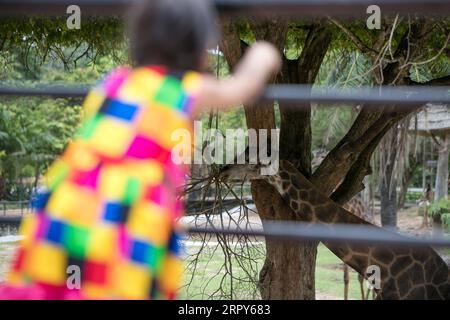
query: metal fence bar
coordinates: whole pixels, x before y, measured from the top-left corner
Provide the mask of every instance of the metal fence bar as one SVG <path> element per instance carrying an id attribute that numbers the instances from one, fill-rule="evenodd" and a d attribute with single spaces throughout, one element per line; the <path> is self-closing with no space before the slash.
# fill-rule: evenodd
<path id="1" fill-rule="evenodd" d="M 366 10 L 369 5 L 378 4 L 384 14 L 392 13 L 411 14 L 415 13 L 424 14 L 447 15 L 450 11 L 450 7 L 447 0 L 379 0 L 375 2 L 371 0 L 211 0 L 215 5 L 220 13 L 224 15 L 236 15 L 240 16 L 276 14 L 300 17 L 323 16 L 366 16 Z M 83 14 L 93 15 L 123 15 L 127 7 L 131 2 L 140 0 L 0 0 L 0 15 L 6 16 L 17 15 L 58 15 L 65 16 L 67 6 L 72 5 L 79 5 Z"/>
<path id="2" fill-rule="evenodd" d="M 331 104 L 339 104 L 343 103 L 362 104 L 360 103 L 377 105 L 384 104 L 392 104 L 408 106 L 415 106 L 428 103 L 435 103 L 450 104 L 450 87 L 400 86 L 395 87 L 387 86 L 374 88 L 372 87 L 367 87 L 343 89 L 324 87 L 316 87 L 312 90 L 310 85 L 270 85 L 261 96 L 261 100 L 268 101 L 278 101 L 292 104 L 300 102 L 313 102 Z M 59 85 L 52 85 L 43 87 L 24 87 L 0 86 L 0 96 L 44 96 L 66 98 L 81 98 L 85 96 L 90 88 L 86 87 L 67 87 Z"/>
<path id="3" fill-rule="evenodd" d="M 192 235 L 204 234 L 264 237 L 268 239 L 275 239 L 281 241 L 319 241 L 338 244 L 347 243 L 355 245 L 386 246 L 413 247 L 423 247 L 427 246 L 440 247 L 450 247 L 450 237 L 439 236 L 435 236 L 427 238 L 418 238 L 402 235 L 370 225 L 338 224 L 333 225 L 327 224 L 313 224 L 297 222 L 279 222 L 269 221 L 263 223 L 264 228 L 253 229 L 247 228 L 243 229 L 239 228 L 219 228 L 210 226 L 202 227 L 185 227 L 185 233 Z M 0 224 L 20 225 L 22 217 L 0 217 Z"/>
<path id="4" fill-rule="evenodd" d="M 281 241 L 319 241 L 333 243 L 350 243 L 354 245 L 392 246 L 411 247 L 422 247 L 426 246 L 441 247 L 450 247 L 450 237 L 435 236 L 427 238 L 415 238 L 398 234 L 390 231 L 373 226 L 367 225 L 339 224 L 330 225 L 324 224 L 313 224 L 297 222 L 272 222 L 263 222 L 264 229 L 252 229 L 201 227 L 191 227 L 187 228 L 187 234 L 199 234 L 249 236 L 262 237 L 274 239 Z"/>

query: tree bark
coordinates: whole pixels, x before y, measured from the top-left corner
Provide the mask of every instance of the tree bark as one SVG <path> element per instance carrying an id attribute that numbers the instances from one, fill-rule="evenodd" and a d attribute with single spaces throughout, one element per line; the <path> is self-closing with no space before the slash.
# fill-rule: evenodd
<path id="1" fill-rule="evenodd" d="M 318 242 L 297 243 L 281 242 L 266 240 L 266 246 L 267 254 L 265 262 L 260 274 L 260 282 L 261 294 L 264 299 L 315 299 L 315 271 Z M 280 103 L 280 159 L 287 160 L 294 164 L 298 170 L 309 178 L 311 174 L 311 112 L 310 103 L 302 105 L 297 104 L 293 106 Z M 283 83 L 296 83 L 313 84 L 315 80 L 331 40 L 331 33 L 321 25 L 311 25 L 303 50 L 298 60 L 292 60 L 284 59 L 282 71 L 279 80 Z M 261 208 L 257 205 L 258 211 L 263 220 L 301 220 L 282 199 L 277 192 L 270 187 L 270 191 L 263 196 L 261 194 L 266 192 L 267 188 L 255 182 L 253 186 L 255 187 L 254 200 L 261 205 L 266 202 Z M 259 197 L 262 201 L 256 201 Z"/>
<path id="2" fill-rule="evenodd" d="M 315 274 L 317 247 L 317 243 L 280 242 L 275 240 L 266 239 L 266 258 L 263 267 L 260 272 L 259 286 L 262 299 L 268 300 L 273 299 L 287 300 L 291 299 L 300 300 L 311 300 L 315 299 Z M 268 184 L 262 181 L 254 181 L 252 184 L 252 193 L 259 214 L 263 222 L 270 220 L 275 220 L 298 221 L 300 218 L 293 213 L 275 189 Z"/>
<path id="3" fill-rule="evenodd" d="M 398 198 L 397 204 L 398 208 L 404 208 L 405 206 L 406 200 L 406 196 L 408 191 L 408 187 L 410 184 L 413 177 L 414 173 L 418 166 L 418 162 L 417 160 L 420 156 L 419 154 L 419 157 L 415 155 L 409 157 L 409 164 L 408 168 L 406 168 L 403 178 L 401 182 L 400 191 Z"/>
<path id="4" fill-rule="evenodd" d="M 448 185 L 449 169 L 448 162 L 449 164 L 450 142 L 450 133 L 448 133 L 442 137 L 440 146 L 438 146 L 438 156 L 436 176 L 435 187 L 435 200 L 438 201 L 441 199 L 447 199 L 448 195 Z M 443 231 L 442 223 L 440 214 L 436 213 L 433 216 L 433 234 L 440 235 Z"/>
<path id="5" fill-rule="evenodd" d="M 438 150 L 438 156 L 436 177 L 435 192 L 435 200 L 439 200 L 442 198 L 448 198 L 448 185 L 449 169 L 448 162 L 449 164 L 450 142 L 450 133 L 448 133 L 441 138 L 442 144 Z"/>
<path id="6" fill-rule="evenodd" d="M 265 263 L 261 271 L 259 281 L 262 299 L 315 299 L 315 265 L 318 243 L 296 243 L 278 242 L 266 240 L 266 258 Z M 311 113 L 309 104 L 294 107 L 280 103 L 280 159 L 285 159 L 294 163 L 298 170 L 308 177 L 311 175 Z M 331 33 L 321 24 L 311 26 L 300 57 L 296 60 L 284 60 L 281 75 L 277 78 L 281 83 L 307 83 L 312 84 L 315 80 L 331 40 Z M 278 193 L 268 183 L 261 181 L 254 181 L 252 185 L 252 195 L 259 214 L 263 222 L 269 220 L 298 220 L 302 218 L 294 214 Z M 256 39 L 269 41 L 273 43 L 283 52 L 288 24 L 273 20 L 251 22 L 251 27 Z M 255 129 L 270 129 L 275 128 L 273 104 L 265 105 L 245 106 L 247 127 Z M 231 68 L 236 64 L 242 54 L 242 47 L 239 43 L 238 29 L 235 24 L 225 21 L 224 28 L 224 40 L 221 45 L 222 49 Z"/>
<path id="7" fill-rule="evenodd" d="M 393 128 L 386 138 L 385 144 L 381 155 L 384 166 L 383 175 L 380 183 L 381 213 L 381 226 L 395 229 L 397 226 L 397 193 L 396 189 L 397 185 L 394 171 L 397 154 L 397 143 L 398 135 L 397 131 Z"/>

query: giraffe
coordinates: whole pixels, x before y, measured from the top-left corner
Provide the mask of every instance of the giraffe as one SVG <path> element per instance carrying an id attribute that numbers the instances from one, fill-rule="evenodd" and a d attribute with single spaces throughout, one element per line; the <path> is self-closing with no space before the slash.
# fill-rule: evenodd
<path id="1" fill-rule="evenodd" d="M 450 299 L 450 281 L 449 268 L 443 259 L 430 247 L 416 248 L 380 247 L 376 245 L 342 243 L 338 244 L 330 243 L 325 241 L 324 245 L 346 264 L 350 266 L 362 276 L 367 278 L 366 269 L 373 264 L 379 266 L 381 273 L 381 289 L 376 289 L 377 299 Z M 242 165 L 226 166 L 218 178 L 225 181 L 231 178 L 246 178 L 250 180 L 262 179 L 269 183 L 283 198 L 295 214 L 302 215 L 306 221 L 323 224 L 329 226 L 331 231 L 333 224 L 341 223 L 352 224 L 364 224 L 379 229 L 388 235 L 393 232 L 381 228 L 370 223 L 346 210 L 320 191 L 288 161 L 280 159 L 278 174 L 267 176 L 259 174 L 261 165 Z"/>
<path id="2" fill-rule="evenodd" d="M 359 196 L 355 196 L 342 207 L 349 212 L 359 217 L 372 224 L 375 224 L 374 216 L 372 211 L 367 209 L 363 201 Z M 348 300 L 349 280 L 349 268 L 347 264 L 343 263 L 343 268 L 344 274 L 343 278 L 344 282 L 344 300 Z M 369 296 L 371 290 L 369 288 L 366 293 L 364 289 L 364 277 L 360 274 L 358 274 L 358 279 L 360 288 L 361 296 L 363 300 L 367 300 Z"/>

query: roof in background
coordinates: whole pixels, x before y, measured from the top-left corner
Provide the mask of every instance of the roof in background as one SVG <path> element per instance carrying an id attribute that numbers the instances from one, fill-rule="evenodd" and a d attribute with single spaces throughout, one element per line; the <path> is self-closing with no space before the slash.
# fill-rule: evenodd
<path id="1" fill-rule="evenodd" d="M 417 114 L 417 129 L 421 134 L 425 134 L 428 132 L 432 132 L 433 134 L 437 134 L 450 133 L 450 105 L 428 104 L 426 108 L 422 111 Z M 416 119 L 412 118 L 410 126 L 410 130 L 415 131 L 415 120 Z"/>

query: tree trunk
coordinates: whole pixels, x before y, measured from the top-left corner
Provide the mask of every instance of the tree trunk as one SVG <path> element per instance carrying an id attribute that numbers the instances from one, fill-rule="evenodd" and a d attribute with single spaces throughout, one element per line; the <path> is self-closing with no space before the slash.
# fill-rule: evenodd
<path id="1" fill-rule="evenodd" d="M 397 184 L 394 170 L 397 153 L 397 144 L 398 134 L 395 129 L 391 129 L 391 132 L 387 134 L 381 157 L 384 164 L 384 170 L 382 174 L 383 176 L 380 183 L 381 217 L 381 226 L 395 229 L 397 226 L 397 193 L 396 188 Z"/>
<path id="2" fill-rule="evenodd" d="M 398 198 L 398 203 L 397 201 L 398 208 L 404 208 L 406 201 L 406 197 L 408 190 L 409 186 L 415 171 L 418 166 L 418 162 L 416 157 L 410 157 L 409 164 L 409 166 L 405 171 L 403 178 L 401 182 L 400 191 Z"/>
<path id="3" fill-rule="evenodd" d="M 448 187 L 449 169 L 448 162 L 449 164 L 450 141 L 450 132 L 444 136 L 442 140 L 442 144 L 439 148 L 438 153 L 437 170 L 436 175 L 435 196 L 435 200 L 439 200 L 442 198 L 448 198 Z"/>
<path id="4" fill-rule="evenodd" d="M 437 201 L 444 198 L 445 200 L 448 196 L 448 185 L 449 169 L 448 165 L 449 161 L 450 143 L 450 134 L 446 134 L 441 140 L 442 141 L 441 146 L 438 147 L 438 156 L 436 176 L 435 189 L 435 200 Z M 443 232 L 441 217 L 441 215 L 436 212 L 433 216 L 433 234 L 438 235 Z"/>
<path id="5" fill-rule="evenodd" d="M 266 243 L 267 256 L 263 267 L 260 273 L 260 291 L 263 299 L 315 299 L 315 265 L 318 243 L 298 243 L 276 242 L 268 239 Z M 311 176 L 311 142 L 310 105 L 306 104 L 303 109 L 297 108 L 293 110 L 288 106 L 280 105 L 281 124 L 280 141 L 280 159 L 290 160 L 305 176 Z M 300 57 L 296 60 L 290 60 L 284 59 L 283 70 L 280 77 L 281 83 L 314 83 L 316 77 L 331 40 L 331 32 L 321 25 L 317 24 L 311 26 Z M 252 195 L 259 214 L 263 222 L 269 220 L 297 220 L 302 218 L 295 215 L 277 192 L 267 183 L 255 180 L 252 184 Z M 251 21 L 250 25 L 256 39 L 270 41 L 283 53 L 288 23 L 274 20 Z M 241 57 L 243 46 L 240 40 L 237 25 L 228 20 L 223 20 L 222 24 L 224 37 L 221 43 L 221 48 L 229 65 L 232 69 Z M 268 105 L 245 106 L 245 111 L 247 127 L 255 129 L 270 129 L 275 128 L 275 117 L 273 104 Z"/>
<path id="6" fill-rule="evenodd" d="M 266 239 L 266 257 L 264 265 L 260 272 L 259 285 L 262 299 L 270 300 L 274 299 L 287 300 L 292 299 L 311 300 L 315 299 L 315 265 L 317 250 L 317 243 L 281 242 L 276 240 Z M 276 191 L 268 184 L 262 181 L 256 181 L 252 183 L 252 192 L 258 212 L 263 222 L 270 220 L 282 220 L 295 221 L 299 219 L 285 203 Z"/>
<path id="7" fill-rule="evenodd" d="M 263 299 L 315 299 L 315 271 L 318 242 L 311 242 L 295 243 L 266 240 L 266 248 L 267 254 L 265 263 L 260 273 L 260 290 Z M 280 159 L 287 160 L 294 164 L 297 169 L 307 177 L 311 176 L 311 112 L 309 103 L 302 105 L 298 103 L 292 106 L 280 103 Z M 319 24 L 311 26 L 300 57 L 296 60 L 284 59 L 283 68 L 279 80 L 283 83 L 304 83 L 313 84 L 315 80 L 331 40 L 331 32 Z M 270 186 L 264 187 L 258 182 L 254 182 L 252 186 L 254 200 L 262 220 L 301 220 L 282 199 Z M 249 118 L 247 113 L 247 122 Z"/>
<path id="8" fill-rule="evenodd" d="M 443 231 L 441 217 L 440 213 L 434 213 L 432 219 L 432 233 L 437 236 L 442 235 Z M 428 210 L 427 209 L 426 214 L 428 214 Z"/>
<path id="9" fill-rule="evenodd" d="M 396 228 L 397 224 L 397 212 L 396 197 L 397 191 L 396 193 L 395 187 L 391 190 L 388 185 L 383 181 L 380 188 L 381 208 L 381 223 L 383 227 Z"/>
<path id="10" fill-rule="evenodd" d="M 2 173 L 1 175 L 0 173 L 0 200 L 5 200 L 6 198 L 6 180 Z"/>

